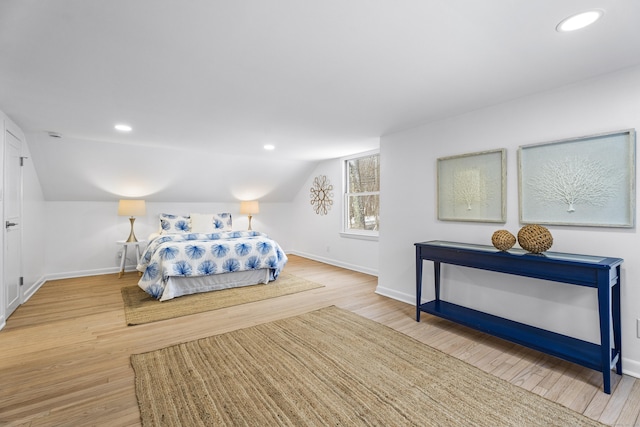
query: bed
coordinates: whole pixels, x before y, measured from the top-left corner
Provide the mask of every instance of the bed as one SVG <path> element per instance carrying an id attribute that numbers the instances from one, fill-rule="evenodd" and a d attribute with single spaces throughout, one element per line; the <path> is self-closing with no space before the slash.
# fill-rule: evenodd
<path id="1" fill-rule="evenodd" d="M 144 291 L 160 301 L 165 301 L 184 295 L 263 283 L 267 284 L 276 280 L 287 261 L 287 257 L 277 242 L 269 238 L 266 234 L 256 231 L 232 231 L 232 219 L 229 213 L 218 214 L 160 215 L 160 230 L 149 237 L 149 243 L 142 255 L 137 268 L 142 274 L 138 284 Z"/>

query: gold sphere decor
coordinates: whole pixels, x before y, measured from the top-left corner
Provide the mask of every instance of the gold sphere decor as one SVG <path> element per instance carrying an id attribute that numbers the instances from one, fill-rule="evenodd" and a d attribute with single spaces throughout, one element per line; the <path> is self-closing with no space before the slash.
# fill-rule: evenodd
<path id="1" fill-rule="evenodd" d="M 545 227 L 535 224 L 523 226 L 518 233 L 517 237 L 519 245 L 524 249 L 532 253 L 540 253 L 548 250 L 553 245 L 553 238 L 549 230 Z"/>
<path id="2" fill-rule="evenodd" d="M 514 246 L 516 242 L 516 237 L 511 233 L 507 230 L 498 230 L 492 234 L 492 245 L 501 251 L 506 251 Z"/>

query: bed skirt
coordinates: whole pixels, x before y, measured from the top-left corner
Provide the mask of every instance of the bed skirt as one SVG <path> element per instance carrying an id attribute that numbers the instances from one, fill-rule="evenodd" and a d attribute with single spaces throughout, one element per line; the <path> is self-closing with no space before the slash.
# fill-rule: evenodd
<path id="1" fill-rule="evenodd" d="M 211 275 L 207 276 L 187 277 L 169 277 L 160 301 L 168 300 L 177 297 L 197 293 L 213 291 L 230 288 L 246 286 L 257 284 L 265 284 L 269 283 L 270 272 L 268 268 L 263 269 L 250 270 Z"/>

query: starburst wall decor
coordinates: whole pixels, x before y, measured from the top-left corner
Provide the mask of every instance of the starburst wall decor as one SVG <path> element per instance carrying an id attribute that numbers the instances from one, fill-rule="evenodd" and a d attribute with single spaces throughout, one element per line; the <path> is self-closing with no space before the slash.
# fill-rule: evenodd
<path id="1" fill-rule="evenodd" d="M 320 215 L 326 215 L 331 208 L 333 201 L 332 199 L 333 195 L 332 191 L 334 186 L 329 181 L 325 175 L 320 175 L 314 178 L 313 186 L 311 187 L 310 192 L 311 204 L 316 213 Z"/>

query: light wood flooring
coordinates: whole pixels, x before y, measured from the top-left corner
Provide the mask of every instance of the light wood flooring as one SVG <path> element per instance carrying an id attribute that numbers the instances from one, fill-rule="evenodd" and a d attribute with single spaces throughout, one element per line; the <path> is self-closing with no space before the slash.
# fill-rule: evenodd
<path id="1" fill-rule="evenodd" d="M 614 376 L 611 396 L 602 392 L 602 375 L 598 372 L 569 363 L 425 314 L 420 323 L 416 323 L 414 306 L 374 294 L 377 278 L 295 256 L 290 256 L 287 272 L 324 284 L 324 288 L 272 299 L 150 324 L 127 327 L 124 318 L 120 287 L 137 283 L 137 273 L 127 273 L 119 280 L 115 274 L 49 281 L 32 298 L 15 311 L 0 334 L 0 426 L 138 426 L 140 422 L 134 387 L 134 376 L 129 360 L 131 354 L 154 350 L 175 344 L 299 314 L 330 305 L 335 305 L 387 325 L 508 381 L 609 425 L 628 426 L 639 425 L 640 399 L 640 381 L 628 376 Z"/>

